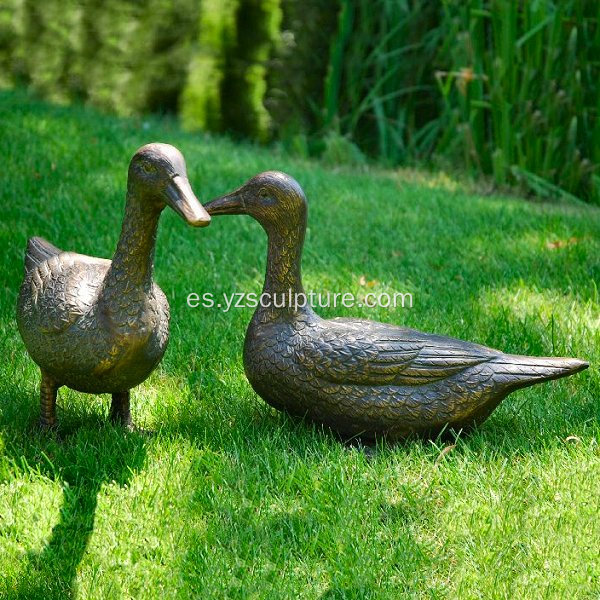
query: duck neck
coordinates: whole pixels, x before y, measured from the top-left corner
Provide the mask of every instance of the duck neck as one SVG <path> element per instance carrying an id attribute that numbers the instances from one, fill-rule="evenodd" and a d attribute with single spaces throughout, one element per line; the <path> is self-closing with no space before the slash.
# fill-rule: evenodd
<path id="1" fill-rule="evenodd" d="M 151 204 L 132 193 L 128 191 L 126 203 L 125 213 L 118 245 L 105 281 L 105 291 L 112 290 L 124 294 L 131 290 L 148 290 L 152 284 L 155 247 L 160 210 L 153 208 Z"/>
<path id="2" fill-rule="evenodd" d="M 264 303 L 269 305 L 258 309 L 261 314 L 273 318 L 278 315 L 295 314 L 309 310 L 309 306 L 301 306 L 306 297 L 302 283 L 301 272 L 301 259 L 306 227 L 306 217 L 292 225 L 268 231 L 268 248 L 266 274 L 263 289 Z"/>

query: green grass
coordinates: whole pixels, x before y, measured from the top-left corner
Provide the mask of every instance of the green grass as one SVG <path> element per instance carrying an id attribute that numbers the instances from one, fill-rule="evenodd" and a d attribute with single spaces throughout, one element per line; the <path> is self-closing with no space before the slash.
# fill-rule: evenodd
<path id="1" fill-rule="evenodd" d="M 576 204 L 545 204 L 469 194 L 446 176 L 405 176 L 392 172 L 329 170 L 270 151 L 217 138 L 184 135 L 170 120 L 120 120 L 83 109 L 47 106 L 19 93 L 0 93 L 1 184 L 0 371 L 0 598 L 190 598 L 596 598 L 600 593 L 599 450 L 600 361 L 600 209 Z M 445 455 L 441 441 L 359 448 L 344 446 L 325 430 L 289 418 L 269 408 L 253 393 L 244 376 L 240 350 L 251 310 L 221 311 L 186 307 L 188 292 L 261 291 L 267 241 L 258 224 L 245 217 L 217 218 L 205 231 L 188 228 L 169 210 L 162 217 L 156 257 L 156 279 L 171 301 L 171 344 L 159 369 L 133 393 L 134 419 L 157 433 L 147 437 L 106 426 L 108 399 L 60 389 L 59 397 L 62 439 L 36 432 L 39 373 L 26 354 L 15 325 L 15 305 L 27 237 L 41 234 L 60 247 L 100 256 L 111 256 L 120 229 L 128 160 L 137 147 L 153 139 L 176 144 L 187 158 L 191 183 L 202 201 L 228 190 L 267 168 L 289 171 L 304 186 L 311 206 L 303 272 L 307 289 L 362 292 L 361 277 L 374 282 L 369 290 L 412 291 L 414 309 L 327 309 L 321 314 L 362 316 L 469 339 L 511 352 L 586 357 L 593 366 L 581 375 L 515 393 L 474 433 Z"/>

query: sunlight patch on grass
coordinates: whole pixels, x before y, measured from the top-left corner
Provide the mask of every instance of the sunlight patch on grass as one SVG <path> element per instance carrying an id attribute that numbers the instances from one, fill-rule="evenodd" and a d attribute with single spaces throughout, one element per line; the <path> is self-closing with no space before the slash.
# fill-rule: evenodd
<path id="1" fill-rule="evenodd" d="M 577 340 L 580 344 L 587 335 L 591 335 L 600 329 L 600 306 L 591 300 L 582 302 L 574 294 L 556 290 L 541 290 L 528 286 L 522 280 L 509 288 L 505 287 L 482 290 L 479 297 L 480 307 L 491 314 L 509 313 L 512 319 L 524 324 L 532 321 L 539 324 L 546 330 L 552 344 L 556 342 L 556 337 L 560 337 L 562 345 L 566 344 L 568 339 Z"/>
<path id="2" fill-rule="evenodd" d="M 38 477 L 28 472 L 28 467 L 13 465 L 10 480 L 0 484 L 0 555 L 3 561 L 3 571 L 17 573 L 29 554 L 40 552 L 48 542 L 53 528 L 59 520 L 62 491 L 60 482 L 54 482 L 42 477 Z"/>
<path id="3" fill-rule="evenodd" d="M 428 172 L 411 168 L 400 168 L 395 170 L 395 176 L 398 182 L 402 185 L 406 184 L 415 185 L 422 188 L 429 189 L 438 189 L 450 192 L 454 192 L 464 190 L 464 183 L 448 174 L 443 171 Z"/>

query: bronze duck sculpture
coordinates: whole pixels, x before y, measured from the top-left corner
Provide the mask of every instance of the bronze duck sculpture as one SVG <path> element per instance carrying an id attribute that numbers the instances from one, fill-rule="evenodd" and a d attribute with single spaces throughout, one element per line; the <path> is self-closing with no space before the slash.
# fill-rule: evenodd
<path id="1" fill-rule="evenodd" d="M 143 146 L 134 155 L 129 165 L 125 212 L 119 241 L 112 261 L 61 250 L 40 237 L 33 237 L 28 242 L 25 258 L 25 275 L 18 298 L 17 323 L 28 353 L 41 370 L 41 425 L 46 428 L 56 425 L 56 401 L 58 387 L 65 386 L 84 393 L 112 393 L 111 419 L 131 429 L 130 390 L 145 380 L 159 363 L 166 349 L 169 335 L 169 305 L 163 292 L 153 281 L 154 256 L 159 216 L 168 205 L 189 224 L 196 227 L 209 225 L 210 217 L 195 196 L 188 181 L 184 157 L 171 145 L 154 143 Z"/>
<path id="2" fill-rule="evenodd" d="M 292 177 L 278 172 L 266 172 L 256 176 L 232 193 L 209 202 L 205 207 L 210 215 L 239 214 L 250 215 L 262 225 L 268 236 L 267 270 L 263 289 L 264 299 L 255 312 L 246 333 L 243 357 L 246 375 L 255 392 L 275 408 L 325 424 L 343 436 L 372 440 L 380 436 L 399 440 L 412 435 L 434 437 L 446 429 L 466 431 L 483 422 L 509 393 L 537 383 L 570 375 L 587 368 L 589 364 L 578 359 L 534 357 L 510 355 L 476 344 L 406 328 L 362 319 L 339 318 L 324 320 L 300 300 L 304 293 L 301 277 L 301 255 L 307 222 L 307 203 L 302 189 Z"/>

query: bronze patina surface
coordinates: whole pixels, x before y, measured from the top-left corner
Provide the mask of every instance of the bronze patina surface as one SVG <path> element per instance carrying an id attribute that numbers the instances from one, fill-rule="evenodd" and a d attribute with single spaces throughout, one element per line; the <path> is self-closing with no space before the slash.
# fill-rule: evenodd
<path id="1" fill-rule="evenodd" d="M 169 306 L 165 295 L 153 281 L 154 255 L 158 223 L 162 210 L 168 205 L 192 226 L 208 226 L 210 217 L 195 196 L 188 181 L 184 158 L 177 149 L 169 145 L 156 143 L 147 145 L 138 150 L 130 161 L 125 212 L 120 238 L 112 261 L 60 250 L 45 240 L 37 237 L 29 239 L 25 257 L 25 276 L 18 299 L 17 314 L 18 327 L 28 352 L 41 370 L 41 425 L 48 428 L 56 424 L 56 400 L 58 388 L 63 385 L 82 392 L 112 394 L 111 418 L 131 427 L 129 407 L 130 390 L 145 380 L 159 363 L 167 347 L 169 332 Z"/>
<path id="2" fill-rule="evenodd" d="M 304 293 L 301 278 L 301 256 L 307 221 L 307 204 L 303 191 L 294 179 L 282 173 L 266 172 L 253 178 L 235 192 L 212 201 L 205 206 L 210 215 L 249 214 L 262 225 L 268 236 L 267 269 L 263 292 L 278 299 L 257 309 L 247 330 L 244 348 L 244 364 L 247 377 L 257 394 L 274 407 L 324 423 L 345 436 L 356 436 L 369 440 L 381 435 L 397 440 L 411 435 L 434 436 L 446 428 L 467 430 L 483 422 L 509 393 L 537 383 L 570 375 L 587 368 L 587 362 L 572 358 L 553 358 L 510 355 L 474 343 L 367 320 L 342 318 L 323 320 L 308 306 L 300 307 L 301 302 L 285 300 Z"/>

